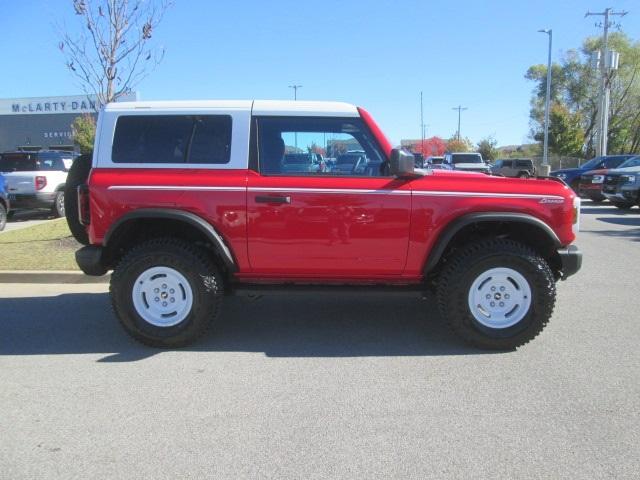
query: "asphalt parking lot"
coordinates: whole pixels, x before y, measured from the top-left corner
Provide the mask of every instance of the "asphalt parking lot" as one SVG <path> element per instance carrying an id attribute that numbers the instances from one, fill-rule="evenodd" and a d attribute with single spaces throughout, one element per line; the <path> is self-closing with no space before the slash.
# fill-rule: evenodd
<path id="1" fill-rule="evenodd" d="M 174 478 L 179 477 L 250 478 L 637 478 L 640 470 L 640 306 L 640 210 L 623 213 L 608 205 L 594 206 L 585 201 L 578 242 L 585 256 L 580 274 L 558 285 L 558 302 L 550 325 L 536 340 L 515 352 L 489 353 L 462 346 L 439 321 L 434 305 L 419 299 L 342 296 L 308 296 L 230 299 L 215 331 L 191 349 L 160 352 L 134 343 L 121 329 L 111 314 L 106 285 L 0 285 L 0 478 Z"/>

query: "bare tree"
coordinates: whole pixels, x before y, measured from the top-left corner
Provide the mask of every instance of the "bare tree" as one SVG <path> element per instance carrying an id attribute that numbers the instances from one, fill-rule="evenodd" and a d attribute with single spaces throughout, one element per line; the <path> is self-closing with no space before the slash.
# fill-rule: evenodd
<path id="1" fill-rule="evenodd" d="M 101 105 L 112 102 L 127 94 L 161 62 L 165 51 L 156 47 L 150 41 L 155 30 L 167 10 L 172 5 L 172 0 L 73 0 L 73 8 L 82 26 L 81 33 L 74 37 L 67 29 L 61 29 L 61 39 L 58 46 L 65 57 L 66 66 L 80 80 L 80 85 L 87 95 L 94 94 Z"/>

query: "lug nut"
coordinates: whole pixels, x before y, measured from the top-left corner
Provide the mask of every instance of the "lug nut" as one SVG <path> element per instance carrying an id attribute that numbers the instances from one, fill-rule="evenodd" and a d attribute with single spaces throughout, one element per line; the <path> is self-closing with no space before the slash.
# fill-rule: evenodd
<path id="1" fill-rule="evenodd" d="M 155 302 L 159 302 L 160 298 L 159 300 L 159 297 L 155 297 Z"/>
<path id="2" fill-rule="evenodd" d="M 509 294 L 505 294 L 505 299 L 509 299 L 510 297 L 510 295 Z"/>
<path id="3" fill-rule="evenodd" d="M 167 287 L 167 285 L 166 284 L 162 284 L 162 289 L 166 289 Z"/>
<path id="4" fill-rule="evenodd" d="M 491 301 L 493 302 L 490 302 L 490 306 L 493 307 L 495 307 L 495 302 Z"/>
<path id="5" fill-rule="evenodd" d="M 175 298 L 171 297 L 170 300 L 171 303 L 174 303 L 175 302 Z"/>
<path id="6" fill-rule="evenodd" d="M 155 288 L 154 291 L 154 293 L 159 293 L 159 288 Z"/>
<path id="7" fill-rule="evenodd" d="M 504 302 L 500 302 L 499 305 L 500 307 L 504 307 Z"/>
<path id="8" fill-rule="evenodd" d="M 486 299 L 490 299 L 491 297 L 491 295 L 490 294 L 486 294 Z"/>
<path id="9" fill-rule="evenodd" d="M 496 291 L 496 287 L 494 286 L 492 286 L 491 289 L 491 291 Z"/>
<path id="10" fill-rule="evenodd" d="M 163 301 L 162 304 L 163 307 L 166 307 L 167 306 L 167 302 L 165 301 Z"/>
<path id="11" fill-rule="evenodd" d="M 173 293 L 174 295 L 175 291 L 173 288 L 169 290 L 172 295 Z"/>
<path id="12" fill-rule="evenodd" d="M 505 289 L 504 285 L 503 287 L 502 285 L 500 288 L 500 291 L 504 291 Z"/>

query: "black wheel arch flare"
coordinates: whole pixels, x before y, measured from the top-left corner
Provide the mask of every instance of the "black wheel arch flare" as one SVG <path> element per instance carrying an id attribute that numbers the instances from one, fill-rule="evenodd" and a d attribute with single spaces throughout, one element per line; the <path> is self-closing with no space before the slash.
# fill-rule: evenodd
<path id="1" fill-rule="evenodd" d="M 103 242 L 103 247 L 108 247 L 110 242 L 120 227 L 132 220 L 147 219 L 167 219 L 181 221 L 195 228 L 204 234 L 218 252 L 229 272 L 237 272 L 237 264 L 231 250 L 222 237 L 211 224 L 201 217 L 193 213 L 177 209 L 157 208 L 146 208 L 144 209 L 139 209 L 126 213 L 113 223 L 105 235 Z"/>

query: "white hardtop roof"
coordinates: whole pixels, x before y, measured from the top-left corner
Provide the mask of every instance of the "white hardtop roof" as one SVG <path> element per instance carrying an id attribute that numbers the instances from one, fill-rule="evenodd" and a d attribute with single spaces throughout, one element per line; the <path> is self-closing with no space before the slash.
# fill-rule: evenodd
<path id="1" fill-rule="evenodd" d="M 254 115 L 294 116 L 299 115 L 334 116 L 356 117 L 360 114 L 355 106 L 347 103 L 339 102 L 311 101 L 273 100 L 186 100 L 184 101 L 150 101 L 128 102 L 118 102 L 107 104 L 104 110 L 111 111 L 124 111 L 148 109 L 153 110 L 205 110 L 210 109 L 243 110 L 252 111 Z"/>

